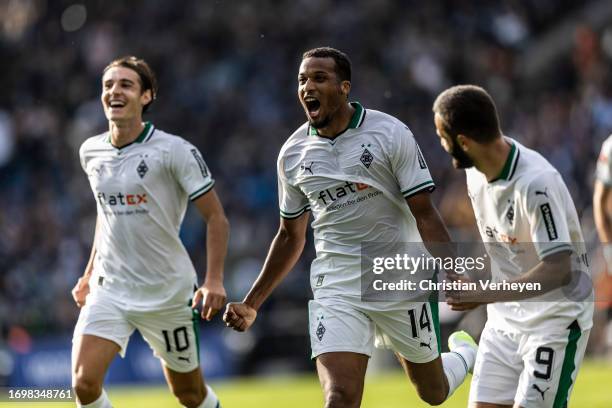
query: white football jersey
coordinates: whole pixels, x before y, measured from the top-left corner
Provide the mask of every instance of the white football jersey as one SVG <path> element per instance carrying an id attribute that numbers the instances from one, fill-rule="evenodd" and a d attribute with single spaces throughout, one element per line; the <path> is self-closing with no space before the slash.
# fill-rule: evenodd
<path id="1" fill-rule="evenodd" d="M 358 103 L 352 102 L 355 112 L 346 131 L 332 140 L 318 135 L 317 131 L 306 123 L 294 132 L 281 149 L 278 161 L 278 183 L 280 212 L 283 218 L 295 218 L 307 211 L 312 211 L 316 256 L 311 269 L 311 285 L 315 298 L 342 296 L 346 298 L 360 298 L 361 246 L 362 242 L 423 242 L 405 199 L 420 192 L 434 189 L 434 185 L 425 161 L 409 128 L 396 118 L 378 111 L 365 109 Z"/>
<path id="2" fill-rule="evenodd" d="M 596 173 L 597 179 L 607 186 L 612 188 L 612 135 L 609 135 L 602 145 L 601 151 L 597 162 Z"/>
<path id="3" fill-rule="evenodd" d="M 186 304 L 192 296 L 197 279 L 193 265 L 179 237 L 180 226 L 189 200 L 194 200 L 212 189 L 214 182 L 200 153 L 194 146 L 178 136 L 171 135 L 154 128 L 152 124 L 147 122 L 143 131 L 133 143 L 116 149 L 111 143 L 109 132 L 87 139 L 80 148 L 80 159 L 83 168 L 88 177 L 97 205 L 98 231 L 95 244 L 97 250 L 90 285 L 92 293 L 106 293 L 133 309 L 151 309 Z"/>
<path id="4" fill-rule="evenodd" d="M 515 279 L 528 271 L 549 255 L 562 251 L 572 251 L 572 270 L 582 272 L 590 277 L 586 249 L 577 213 L 569 192 L 559 172 L 543 157 L 535 151 L 527 148 L 510 138 L 505 138 L 511 145 L 511 150 L 500 176 L 489 183 L 484 175 L 475 168 L 466 169 L 468 193 L 470 197 L 482 239 L 491 258 L 492 276 L 493 281 L 510 280 Z M 563 325 L 564 328 L 577 319 L 582 330 L 590 329 L 592 322 L 593 304 L 589 294 L 584 301 L 574 301 L 563 294 L 561 288 L 527 301 L 488 304 L 488 322 L 495 327 L 509 331 L 522 332 Z"/>

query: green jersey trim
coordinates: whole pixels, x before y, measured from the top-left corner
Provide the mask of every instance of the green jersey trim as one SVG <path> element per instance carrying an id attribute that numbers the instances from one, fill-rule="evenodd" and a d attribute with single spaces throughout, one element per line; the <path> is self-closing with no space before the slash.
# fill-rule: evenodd
<path id="1" fill-rule="evenodd" d="M 336 137 L 340 135 L 349 129 L 355 129 L 360 127 L 365 119 L 365 115 L 366 111 L 363 107 L 359 102 L 355 101 L 356 102 L 350 102 L 350 105 L 354 107 L 355 111 L 352 116 L 348 126 L 345 130 L 339 133 Z M 308 135 L 313 136 L 319 136 L 317 129 L 309 125 L 308 130 Z"/>
<path id="2" fill-rule="evenodd" d="M 210 191 L 214 186 L 215 183 L 214 180 L 192 193 L 189 197 L 190 200 L 193 201 L 198 198 Z"/>
<path id="3" fill-rule="evenodd" d="M 135 140 L 123 146 L 120 147 L 112 146 L 120 150 L 125 148 L 135 143 L 142 143 L 146 142 L 151 139 L 155 129 L 151 122 L 145 122 L 145 126 L 142 132 L 138 136 Z M 112 145 L 112 142 L 110 132 L 109 133 L 106 141 Z"/>
<path id="4" fill-rule="evenodd" d="M 310 211 L 310 205 L 306 205 L 301 209 L 295 212 L 288 212 L 281 210 L 280 209 L 280 214 L 282 218 L 289 219 L 293 219 L 297 218 L 307 211 Z"/>
<path id="5" fill-rule="evenodd" d="M 404 197 L 408 198 L 424 190 L 429 190 L 436 187 L 432 179 L 422 183 L 418 185 L 406 190 L 401 192 Z"/>
<path id="6" fill-rule="evenodd" d="M 558 252 L 569 251 L 573 251 L 573 247 L 571 245 L 567 244 L 563 244 L 550 248 L 548 248 L 540 252 L 539 255 L 540 258 L 543 258 Z"/>
<path id="7" fill-rule="evenodd" d="M 505 180 L 507 181 L 511 179 L 515 172 L 517 166 L 518 160 L 520 153 L 515 144 L 513 142 L 511 145 L 511 149 L 509 153 L 505 163 L 500 174 L 494 179 L 490 181 L 491 183 L 500 180 Z"/>

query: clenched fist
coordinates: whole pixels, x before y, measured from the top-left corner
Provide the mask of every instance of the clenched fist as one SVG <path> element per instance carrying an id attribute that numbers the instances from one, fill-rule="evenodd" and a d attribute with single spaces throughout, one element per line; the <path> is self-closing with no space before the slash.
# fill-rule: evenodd
<path id="1" fill-rule="evenodd" d="M 237 331 L 244 332 L 254 323 L 258 312 L 250 306 L 244 303 L 228 303 L 223 318 L 227 327 L 230 327 Z"/>

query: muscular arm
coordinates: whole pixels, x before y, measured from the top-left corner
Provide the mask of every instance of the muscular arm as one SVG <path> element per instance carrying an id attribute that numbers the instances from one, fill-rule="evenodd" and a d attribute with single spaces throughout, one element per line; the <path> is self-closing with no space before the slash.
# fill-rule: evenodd
<path id="1" fill-rule="evenodd" d="M 95 257 L 97 252 L 96 245 L 96 240 L 98 229 L 98 220 L 96 217 L 96 222 L 95 226 L 94 235 L 90 256 L 82 277 L 78 279 L 77 283 L 72 290 L 71 293 L 78 307 L 84 306 L 85 304 L 86 297 L 90 290 L 89 287 L 89 281 L 91 277 L 93 270 L 93 265 Z"/>
<path id="2" fill-rule="evenodd" d="M 431 200 L 430 192 L 423 192 L 406 199 L 408 205 L 416 220 L 418 230 L 429 252 L 435 257 L 443 257 L 454 256 L 456 251 L 454 251 L 448 231 L 440 215 Z"/>
<path id="3" fill-rule="evenodd" d="M 229 223 L 216 193 L 214 189 L 194 201 L 195 206 L 206 222 L 207 228 L 206 244 L 207 256 L 207 270 L 205 278 L 205 282 L 214 282 L 222 284 L 224 272 L 224 262 L 227 251 L 227 247 L 229 238 Z"/>
<path id="4" fill-rule="evenodd" d="M 210 320 L 224 305 L 226 298 L 226 293 L 223 285 L 224 269 L 224 262 L 227 250 L 229 235 L 229 223 L 226 217 L 222 206 L 214 189 L 194 201 L 195 206 L 206 222 L 207 228 L 206 248 L 207 260 L 207 269 L 203 285 L 197 290 L 194 296 L 193 307 L 197 307 L 201 300 L 202 304 L 201 315 L 203 319 Z"/>
<path id="5" fill-rule="evenodd" d="M 294 219 L 281 218 L 279 230 L 272 243 L 261 272 L 242 303 L 228 303 L 224 317 L 227 326 L 239 331 L 245 331 L 254 323 L 258 309 L 293 267 L 299 258 L 304 248 L 306 231 L 310 213 L 307 212 Z"/>

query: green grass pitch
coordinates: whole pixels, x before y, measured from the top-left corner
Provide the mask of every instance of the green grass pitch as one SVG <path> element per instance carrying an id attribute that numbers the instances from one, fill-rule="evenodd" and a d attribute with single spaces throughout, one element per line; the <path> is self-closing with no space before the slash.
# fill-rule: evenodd
<path id="1" fill-rule="evenodd" d="M 223 408 L 271 408 L 275 407 L 304 408 L 323 407 L 322 395 L 315 374 L 295 377 L 286 376 L 261 379 L 243 379 L 211 383 L 221 400 Z M 417 408 L 428 406 L 419 400 L 415 392 L 404 375 L 399 371 L 367 377 L 362 408 Z M 612 363 L 588 361 L 583 364 L 569 404 L 570 408 L 608 408 L 612 406 L 612 392 L 610 388 L 610 380 L 612 376 Z M 165 386 L 144 387 L 117 387 L 107 389 L 114 408 L 173 408 L 180 407 Z M 469 386 L 465 384 L 442 406 L 455 408 L 466 407 Z M 35 408 L 53 408 L 74 407 L 74 404 L 62 403 L 33 403 L 0 403 L 0 407 L 23 408 L 27 406 Z"/>

